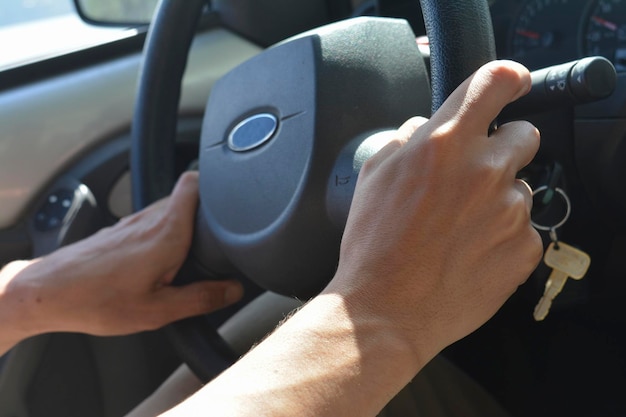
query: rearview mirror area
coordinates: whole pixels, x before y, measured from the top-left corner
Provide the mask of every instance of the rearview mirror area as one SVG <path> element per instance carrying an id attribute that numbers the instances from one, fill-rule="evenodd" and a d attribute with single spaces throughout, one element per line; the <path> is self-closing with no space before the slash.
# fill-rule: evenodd
<path id="1" fill-rule="evenodd" d="M 74 0 L 77 10 L 82 19 L 90 23 L 94 24 L 116 26 L 133 26 L 149 24 L 151 20 L 157 4 L 159 0 L 109 0 L 105 2 L 98 0 Z"/>

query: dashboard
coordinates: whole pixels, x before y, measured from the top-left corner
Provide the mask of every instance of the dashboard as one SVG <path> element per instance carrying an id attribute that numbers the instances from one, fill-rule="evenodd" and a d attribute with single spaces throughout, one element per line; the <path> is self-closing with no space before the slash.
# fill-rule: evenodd
<path id="1" fill-rule="evenodd" d="M 498 55 L 503 58 L 509 58 L 523 63 L 532 70 L 576 59 L 583 56 L 598 55 L 603 56 L 612 61 L 618 72 L 626 72 L 626 0 L 496 0 L 491 3 L 491 10 Z"/>

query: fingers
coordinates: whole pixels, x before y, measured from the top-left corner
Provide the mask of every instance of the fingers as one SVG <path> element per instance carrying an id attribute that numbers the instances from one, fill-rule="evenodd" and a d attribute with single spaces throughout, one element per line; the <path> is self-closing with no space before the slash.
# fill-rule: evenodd
<path id="1" fill-rule="evenodd" d="M 505 106 L 529 91 L 531 84 L 529 71 L 522 65 L 512 61 L 493 61 L 483 66 L 456 89 L 431 119 L 429 125 L 434 126 L 442 126 L 452 123 L 458 128 L 454 130 L 470 137 L 478 135 L 485 136 L 490 125 Z M 538 148 L 538 132 L 529 124 L 509 126 L 506 130 L 508 134 L 498 135 L 512 140 L 504 146 L 512 146 L 509 151 L 513 159 L 512 163 L 516 172 L 531 161 Z M 416 117 L 409 120 L 399 128 L 394 139 L 367 162 L 367 169 L 375 168 L 409 141 L 428 120 L 422 117 Z M 461 136 L 458 140 L 465 139 Z"/>
<path id="2" fill-rule="evenodd" d="M 423 117 L 414 117 L 406 121 L 396 132 L 390 131 L 389 142 L 367 161 L 368 169 L 371 169 L 376 167 L 408 142 L 416 131 L 428 121 L 428 119 Z"/>
<path id="3" fill-rule="evenodd" d="M 175 213 L 180 213 L 179 219 L 187 223 L 187 226 L 191 228 L 195 219 L 195 214 L 198 203 L 198 173 L 194 171 L 187 171 L 181 175 L 168 201 L 168 211 Z"/>
<path id="4" fill-rule="evenodd" d="M 529 219 L 533 204 L 533 196 L 531 187 L 524 181 L 520 179 L 515 179 L 514 186 L 519 193 L 521 194 L 525 204 L 526 209 L 526 213 Z"/>
<path id="5" fill-rule="evenodd" d="M 492 61 L 482 67 L 459 86 L 450 96 L 432 118 L 438 126 L 451 121 L 464 125 L 462 131 L 475 134 L 486 134 L 490 124 L 497 116 L 503 107 L 525 94 L 529 91 L 531 84 L 529 71 L 522 65 L 511 61 Z"/>
<path id="6" fill-rule="evenodd" d="M 499 127 L 497 131 L 493 134 L 488 144 L 496 154 L 503 155 L 507 158 L 506 162 L 509 169 L 508 174 L 514 175 L 531 162 L 539 149 L 540 143 L 540 133 L 531 123 L 524 121 L 517 121 L 508 123 Z"/>
<path id="7" fill-rule="evenodd" d="M 215 311 L 228 306 L 240 300 L 243 295 L 243 288 L 240 283 L 233 281 L 200 281 L 181 287 L 175 287 L 169 286 L 161 288 L 155 298 L 155 305 L 163 321 L 158 326 L 174 321 Z"/>

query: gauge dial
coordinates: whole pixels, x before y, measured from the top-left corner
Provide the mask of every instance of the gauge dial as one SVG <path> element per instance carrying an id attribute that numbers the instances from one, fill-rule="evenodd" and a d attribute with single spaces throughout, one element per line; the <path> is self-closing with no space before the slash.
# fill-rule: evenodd
<path id="1" fill-rule="evenodd" d="M 586 0 L 529 0 L 522 7 L 512 29 L 510 45 L 512 58 L 519 61 L 532 68 L 564 62 L 573 59 L 579 54 L 577 32 L 576 28 L 580 28 L 580 12 L 583 8 Z"/>
<path id="2" fill-rule="evenodd" d="M 599 0 L 590 15 L 587 27 L 586 36 L 586 53 L 589 55 L 601 55 L 612 61 L 618 71 L 626 71 L 626 0 Z"/>

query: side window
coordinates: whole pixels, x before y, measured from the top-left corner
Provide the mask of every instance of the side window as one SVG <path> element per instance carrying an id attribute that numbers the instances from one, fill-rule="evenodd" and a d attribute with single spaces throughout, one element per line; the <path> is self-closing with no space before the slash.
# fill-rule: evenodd
<path id="1" fill-rule="evenodd" d="M 71 0 L 22 0 L 14 1 L 5 1 L 0 8 L 0 30 L 7 26 L 21 24 L 43 19 L 70 14 L 74 12 L 74 7 Z"/>
<path id="2" fill-rule="evenodd" d="M 86 17 L 94 21 L 103 22 L 109 22 L 114 24 L 127 23 L 146 23 L 150 21 L 156 7 L 158 0 L 110 0 L 106 1 L 98 0 L 79 0 L 78 5 Z"/>
<path id="3" fill-rule="evenodd" d="M 58 55 L 111 40 L 124 29 L 120 28 L 108 28 L 91 26 L 82 21 L 79 17 L 72 0 L 2 0 L 0 7 L 0 65 L 0 71 L 9 68 Z"/>

